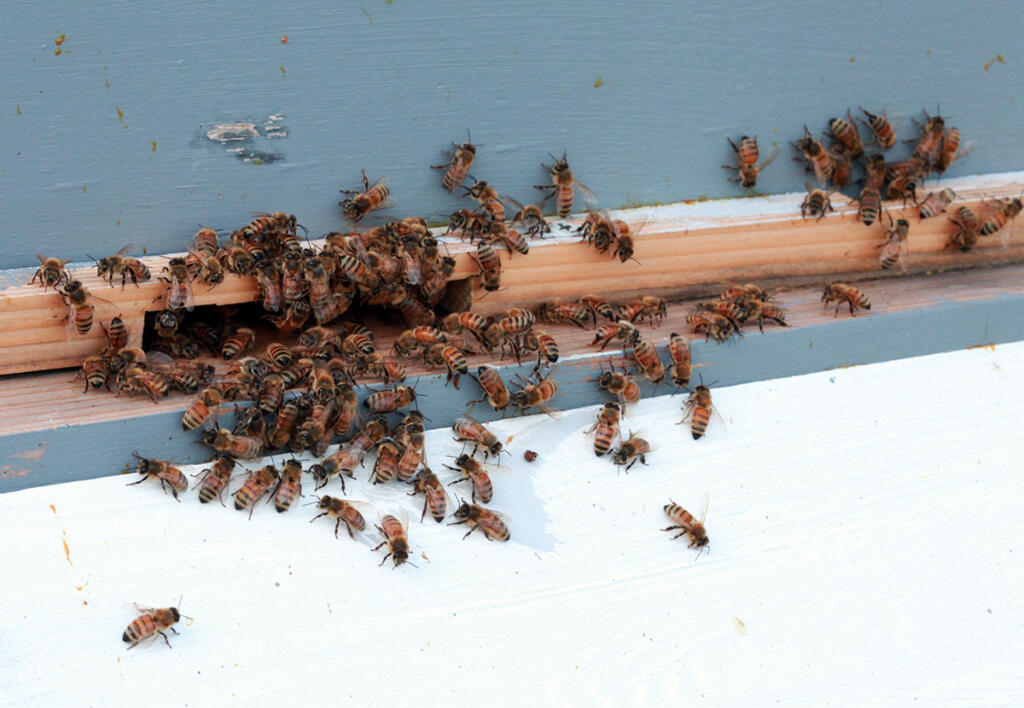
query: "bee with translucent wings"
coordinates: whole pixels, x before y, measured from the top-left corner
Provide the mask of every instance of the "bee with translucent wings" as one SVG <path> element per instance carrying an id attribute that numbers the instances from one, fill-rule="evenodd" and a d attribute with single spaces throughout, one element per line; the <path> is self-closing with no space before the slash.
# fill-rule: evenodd
<path id="1" fill-rule="evenodd" d="M 159 278 L 168 284 L 165 294 L 167 309 L 174 310 L 185 309 L 191 311 L 194 307 L 194 297 L 191 282 L 192 278 L 189 272 L 187 260 L 185 258 L 171 258 L 163 270 L 167 275 Z"/>
<path id="2" fill-rule="evenodd" d="M 458 520 L 447 525 L 470 524 L 470 530 L 463 536 L 463 540 L 479 527 L 489 541 L 497 540 L 504 542 L 510 540 L 510 534 L 506 521 L 508 517 L 495 511 L 473 504 L 462 501 L 459 507 L 454 513 L 454 517 Z"/>
<path id="3" fill-rule="evenodd" d="M 699 548 L 698 557 L 709 545 L 709 539 L 704 524 L 709 506 L 709 496 L 705 495 L 702 504 L 700 515 L 696 519 L 687 511 L 672 500 L 663 507 L 666 514 L 673 524 L 661 530 L 668 531 L 681 529 L 679 533 L 672 537 L 673 540 L 681 536 L 686 535 L 690 541 L 689 546 Z"/>
<path id="4" fill-rule="evenodd" d="M 408 562 L 410 546 L 408 539 L 408 517 L 403 508 L 397 517 L 391 514 L 386 514 L 379 516 L 379 524 L 376 529 L 384 536 L 384 540 L 371 550 L 375 551 L 386 545 L 388 552 L 381 561 L 380 566 L 390 558 L 392 559 L 395 567 Z M 416 566 L 410 562 L 409 565 Z"/>
<path id="5" fill-rule="evenodd" d="M 738 173 L 736 177 L 728 178 L 733 182 L 739 182 L 744 189 L 753 189 L 756 185 L 757 180 L 761 171 L 774 161 L 780 152 L 779 146 L 775 145 L 765 158 L 759 165 L 759 149 L 756 137 L 742 136 L 738 147 L 730 138 L 726 138 L 735 154 L 735 165 L 721 165 L 725 169 L 734 170 Z"/>
<path id="6" fill-rule="evenodd" d="M 538 189 L 550 191 L 542 203 L 556 197 L 557 212 L 559 217 L 564 218 L 568 217 L 572 211 L 575 190 L 579 190 L 585 201 L 590 204 L 597 204 L 597 198 L 591 190 L 574 177 L 567 160 L 567 151 L 560 160 L 549 154 L 554 161 L 553 165 L 549 166 L 542 163 L 542 167 L 551 175 L 553 185 L 534 185 Z"/>
<path id="7" fill-rule="evenodd" d="M 880 247 L 880 265 L 882 269 L 891 269 L 898 264 L 903 271 L 907 271 L 907 259 L 909 251 L 908 235 L 909 231 L 909 222 L 904 219 L 899 219 L 893 222 L 890 216 L 890 226 L 886 234 L 886 240 Z"/>
<path id="8" fill-rule="evenodd" d="M 387 177 L 382 177 L 371 185 L 364 169 L 362 175 L 364 187 L 364 191 L 360 192 L 353 190 L 338 190 L 344 194 L 354 195 L 340 201 L 345 217 L 354 223 L 358 223 L 370 212 L 391 207 L 398 202 L 390 194 Z"/>
<path id="9" fill-rule="evenodd" d="M 542 238 L 545 233 L 550 233 L 550 227 L 542 213 L 542 206 L 543 202 L 539 205 L 525 205 L 512 197 L 507 195 L 503 195 L 504 199 L 513 204 L 519 210 L 513 215 L 510 224 L 522 226 L 528 236 Z"/>
<path id="10" fill-rule="evenodd" d="M 712 414 L 724 425 L 724 421 L 712 402 L 712 397 L 709 387 L 702 384 L 697 386 L 685 404 L 683 418 L 678 424 L 690 423 L 691 434 L 695 441 L 705 435 Z"/>

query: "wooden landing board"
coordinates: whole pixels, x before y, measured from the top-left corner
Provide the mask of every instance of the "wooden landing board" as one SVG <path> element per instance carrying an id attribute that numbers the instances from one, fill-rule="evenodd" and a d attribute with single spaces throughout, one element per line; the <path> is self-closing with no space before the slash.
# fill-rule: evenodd
<path id="1" fill-rule="evenodd" d="M 669 297 L 703 295 L 730 282 L 756 281 L 783 284 L 830 276 L 867 277 L 880 275 L 878 250 L 886 232 L 881 223 L 866 228 L 857 218 L 856 205 L 836 203 L 836 212 L 820 220 L 800 218 L 800 193 L 763 198 L 687 203 L 613 213 L 639 230 L 634 261 L 622 262 L 601 254 L 555 224 L 553 238 L 533 241 L 528 255 L 502 253 L 502 288 L 495 292 L 475 291 L 474 310 L 488 315 L 515 306 L 533 306 L 543 301 L 597 293 L 609 299 L 629 299 L 639 292 Z M 9 285 L 0 292 L 0 374 L 47 370 L 75 366 L 102 346 L 102 331 L 97 326 L 85 337 L 69 333 L 64 323 L 67 312 L 58 294 L 28 284 L 32 269 L 0 273 L 0 283 Z M 947 248 L 952 227 L 944 216 L 921 221 L 914 210 L 894 203 L 885 205 L 894 218 L 905 216 L 911 223 L 909 242 L 911 272 L 1024 261 L 1024 235 L 1014 237 L 1009 248 L 1002 248 L 999 235 L 986 237 L 968 254 Z M 170 256 L 144 257 L 155 278 L 139 287 L 112 288 L 95 276 L 95 268 L 75 268 L 72 273 L 95 295 L 110 302 L 99 304 L 99 322 L 120 314 L 133 332 L 141 331 L 144 312 L 162 309 L 165 284 L 155 279 Z M 1024 174 L 1014 173 L 949 181 L 923 188 L 922 193 L 949 184 L 961 197 L 955 204 L 977 206 L 985 199 L 1018 196 L 1024 189 Z M 230 275 L 213 290 L 197 283 L 194 289 L 197 305 L 225 305 L 254 300 L 258 295 L 254 278 Z M 479 270 L 470 256 L 473 246 L 453 239 L 445 239 L 458 264 L 452 279 L 472 278 Z"/>
<path id="2" fill-rule="evenodd" d="M 1024 340 L 1024 265 L 868 282 L 862 285 L 874 308 L 854 318 L 822 310 L 819 289 L 806 288 L 780 293 L 779 300 L 788 311 L 789 328 L 767 327 L 763 335 L 748 328 L 743 339 L 724 345 L 692 339 L 693 359 L 703 380 L 725 385 L 983 345 Z M 143 398 L 118 398 L 104 392 L 83 394 L 69 371 L 45 375 L 9 377 L 0 381 L 0 407 L 17 412 L 0 425 L 0 491 L 118 473 L 138 446 L 145 444 L 153 456 L 189 463 L 209 459 L 209 450 L 195 443 L 199 434 L 181 431 L 181 414 L 193 399 L 179 396 L 154 404 Z M 563 356 L 554 372 L 560 391 L 552 405 L 563 410 L 605 400 L 593 379 L 611 361 L 622 363 L 613 345 L 603 354 L 589 346 L 594 331 L 552 325 L 546 328 L 559 340 Z M 420 396 L 420 407 L 436 427 L 448 426 L 480 392 L 474 382 L 464 378 L 459 392 L 446 385 L 444 376 L 433 374 L 411 381 Z M 671 331 L 690 332 L 684 321 L 691 305 L 673 305 L 668 318 L 657 330 L 642 326 L 642 334 L 660 347 L 663 361 L 669 360 L 663 348 Z M 517 367 L 506 359 L 501 372 L 507 382 L 515 373 L 528 374 L 533 362 Z M 484 404 L 477 404 L 472 414 L 484 421 L 498 417 Z M 668 383 L 655 388 L 641 381 L 645 396 L 668 391 Z M 478 355 L 470 358 L 470 370 L 489 360 Z M 69 461 L 84 459 L 90 462 L 69 467 Z"/>

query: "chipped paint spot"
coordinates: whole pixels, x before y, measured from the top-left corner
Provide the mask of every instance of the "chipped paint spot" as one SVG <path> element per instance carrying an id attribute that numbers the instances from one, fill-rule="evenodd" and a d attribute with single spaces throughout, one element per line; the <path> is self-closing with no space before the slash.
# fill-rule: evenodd
<path id="1" fill-rule="evenodd" d="M 282 44 L 284 44 L 288 42 L 288 38 L 287 36 L 283 36 L 280 41 L 281 41 Z"/>
<path id="2" fill-rule="evenodd" d="M 604 83 L 603 78 L 599 76 L 595 81 L 594 84 L 594 88 L 598 88 L 604 85 Z"/>
<path id="3" fill-rule="evenodd" d="M 90 581 L 86 581 L 83 585 L 79 586 L 76 587 L 76 590 L 80 592 L 84 589 L 84 587 L 88 586 L 89 582 Z"/>
<path id="4" fill-rule="evenodd" d="M 7 465 L 0 469 L 0 479 L 11 479 L 26 476 L 31 470 L 27 468 L 14 468 L 8 465 Z"/>
<path id="5" fill-rule="evenodd" d="M 57 512 L 56 513 L 55 505 L 51 504 L 50 503 L 49 507 L 55 516 Z"/>
<path id="6" fill-rule="evenodd" d="M 984 65 L 984 70 L 987 71 L 997 62 L 1002 64 L 1006 64 L 1006 60 L 1002 56 L 1001 54 L 997 54 L 995 58 L 994 58 Z"/>
<path id="7" fill-rule="evenodd" d="M 119 107 L 120 106 L 115 106 L 116 112 L 120 122 L 123 123 L 124 113 Z"/>
<path id="8" fill-rule="evenodd" d="M 155 141 L 151 141 L 151 151 L 155 152 L 157 148 L 157 141 L 153 140 Z"/>
<path id="9" fill-rule="evenodd" d="M 362 6 L 360 6 L 360 8 L 364 14 L 365 14 L 369 21 L 369 24 L 372 25 L 373 23 L 372 17 L 371 17 L 369 12 Z"/>
<path id="10" fill-rule="evenodd" d="M 855 63 L 856 58 L 855 56 L 851 56 L 850 60 L 850 63 Z"/>
<path id="11" fill-rule="evenodd" d="M 223 143 L 237 141 L 242 141 L 259 136 L 255 123 L 226 123 L 216 125 L 211 129 L 206 132 L 206 137 L 211 140 Z"/>
<path id="12" fill-rule="evenodd" d="M 284 119 L 283 114 L 273 114 L 261 121 L 216 124 L 205 130 L 204 136 L 207 140 L 221 144 L 227 152 L 242 160 L 258 165 L 271 164 L 285 159 L 283 154 L 275 151 L 263 150 L 251 147 L 256 140 L 284 138 L 288 136 L 287 128 L 280 122 Z"/>
<path id="13" fill-rule="evenodd" d="M 745 624 L 742 620 L 737 617 L 733 617 L 733 621 L 736 631 L 741 634 L 746 635 L 747 633 Z"/>
<path id="14" fill-rule="evenodd" d="M 20 104 L 16 104 L 16 115 L 22 115 L 22 111 L 20 107 Z"/>
<path id="15" fill-rule="evenodd" d="M 983 349 L 987 349 L 991 351 L 996 351 L 996 345 L 992 343 L 987 344 L 983 344 L 975 345 L 967 347 L 967 350 Z"/>
<path id="16" fill-rule="evenodd" d="M 283 77 L 286 76 L 286 72 L 285 67 L 281 66 L 279 68 L 281 72 Z"/>
<path id="17" fill-rule="evenodd" d="M 62 530 L 62 542 L 66 558 L 69 564 L 73 567 L 75 566 L 70 558 L 70 551 L 69 546 L 66 539 L 66 532 Z"/>
<path id="18" fill-rule="evenodd" d="M 43 456 L 48 443 L 49 442 L 42 442 L 34 449 L 20 453 L 12 454 L 10 457 L 20 459 L 41 459 Z"/>
<path id="19" fill-rule="evenodd" d="M 66 38 L 66 34 L 62 33 L 57 36 L 55 40 L 55 44 L 59 46 L 63 44 Z"/>
<path id="20" fill-rule="evenodd" d="M 106 88 L 108 89 L 111 88 L 111 85 L 109 81 L 110 80 L 104 79 L 104 83 Z"/>

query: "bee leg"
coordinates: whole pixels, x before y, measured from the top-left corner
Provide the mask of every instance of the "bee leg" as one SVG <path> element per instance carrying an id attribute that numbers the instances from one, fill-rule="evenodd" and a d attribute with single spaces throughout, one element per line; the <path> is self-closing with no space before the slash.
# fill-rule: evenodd
<path id="1" fill-rule="evenodd" d="M 148 479 L 148 476 L 147 476 L 137 481 L 132 483 L 129 483 L 125 486 L 134 486 L 140 484 Z"/>
<path id="2" fill-rule="evenodd" d="M 339 517 L 336 522 L 335 533 L 336 538 L 338 538 L 338 530 L 342 521 L 343 520 Z M 351 534 L 351 530 L 349 530 L 350 536 Z"/>
<path id="3" fill-rule="evenodd" d="M 177 630 L 172 627 L 169 627 L 170 631 L 174 632 L 175 634 L 180 636 L 180 634 Z"/>
<path id="4" fill-rule="evenodd" d="M 379 566 L 383 566 L 386 561 L 391 557 L 392 553 L 393 552 L 389 552 L 382 560 Z"/>
<path id="5" fill-rule="evenodd" d="M 348 522 L 349 521 L 345 521 L 346 527 L 349 535 L 354 541 L 355 539 L 351 526 Z"/>
<path id="6" fill-rule="evenodd" d="M 164 632 L 160 631 L 157 633 L 160 634 L 169 648 L 172 648 L 169 642 L 169 640 L 167 636 Z"/>

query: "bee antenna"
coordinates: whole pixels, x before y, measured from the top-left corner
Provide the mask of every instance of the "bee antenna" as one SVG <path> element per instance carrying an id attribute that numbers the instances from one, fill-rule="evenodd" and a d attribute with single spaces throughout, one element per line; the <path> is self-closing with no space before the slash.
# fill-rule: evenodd
<path id="1" fill-rule="evenodd" d="M 546 153 L 550 156 L 553 161 L 558 162 L 558 158 L 557 158 L 552 154 L 550 152 Z"/>

